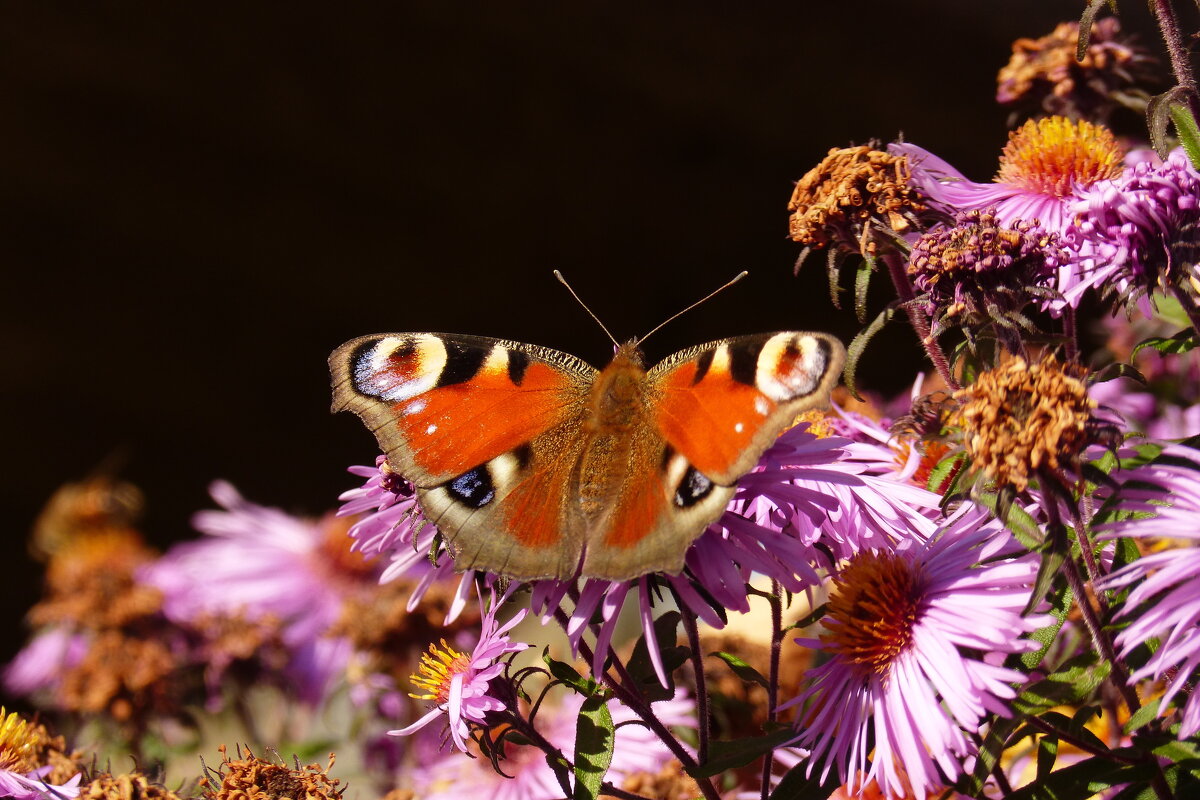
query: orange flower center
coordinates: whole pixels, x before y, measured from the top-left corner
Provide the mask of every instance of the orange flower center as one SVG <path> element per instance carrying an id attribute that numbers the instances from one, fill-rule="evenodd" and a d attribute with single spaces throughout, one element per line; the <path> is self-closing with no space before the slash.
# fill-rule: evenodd
<path id="1" fill-rule="evenodd" d="M 1079 187 L 1087 187 L 1099 181 L 1118 177 L 1123 169 L 1123 153 L 1109 129 L 1084 121 L 1074 122 L 1064 117 L 1056 116 L 1027 122 L 1021 128 L 1011 133 L 1001 159 L 996 181 L 1013 185 L 1029 191 L 1061 198 L 1070 194 Z"/>
<path id="2" fill-rule="evenodd" d="M 425 694 L 409 693 L 415 699 L 433 700 L 440 704 L 448 701 L 451 682 L 454 676 L 466 672 L 470 664 L 470 656 L 452 649 L 443 638 L 439 645 L 430 644 L 429 652 L 423 655 L 417 672 L 411 676 L 411 681 L 417 688 L 425 690 Z"/>
<path id="3" fill-rule="evenodd" d="M 820 636 L 833 652 L 866 676 L 872 674 L 887 676 L 892 662 L 910 645 L 921 602 L 922 578 L 919 569 L 902 557 L 886 553 L 864 552 L 855 556 L 834 581 L 834 589 L 823 624 L 829 632 Z"/>

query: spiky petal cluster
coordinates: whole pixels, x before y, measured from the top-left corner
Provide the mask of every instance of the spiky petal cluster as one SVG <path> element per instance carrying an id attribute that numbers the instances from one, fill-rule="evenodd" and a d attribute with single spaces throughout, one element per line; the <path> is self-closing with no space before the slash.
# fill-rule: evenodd
<path id="1" fill-rule="evenodd" d="M 1104 293 L 1114 292 L 1135 297 L 1158 288 L 1178 288 L 1194 297 L 1200 293 L 1200 176 L 1182 149 L 1175 149 L 1164 162 L 1148 158 L 1135 163 L 1118 178 L 1097 183 L 1082 194 L 1069 210 L 1078 217 L 1079 247 L 1083 260 L 1076 284 L 1064 290 L 1070 300 L 1092 286 Z"/>
<path id="2" fill-rule="evenodd" d="M 1028 325 L 1018 313 L 1035 297 L 1050 297 L 1054 292 L 1049 289 L 1058 265 L 1067 255 L 1057 242 L 1058 237 L 1030 223 L 1018 220 L 1002 226 L 992 209 L 959 212 L 952 227 L 939 228 L 924 235 L 913 245 L 907 270 L 932 322 L 932 335 L 936 336 L 951 324 L 961 324 L 976 328 L 994 322 L 1010 327 Z"/>

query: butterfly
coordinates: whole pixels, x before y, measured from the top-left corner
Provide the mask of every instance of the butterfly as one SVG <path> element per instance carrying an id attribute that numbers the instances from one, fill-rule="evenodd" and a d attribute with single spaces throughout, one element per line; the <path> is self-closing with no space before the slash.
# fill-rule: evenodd
<path id="1" fill-rule="evenodd" d="M 622 582 L 651 572 L 681 573 L 688 546 L 721 515 L 736 491 L 736 482 L 802 411 L 826 406 L 846 356 L 842 344 L 829 334 L 808 332 L 777 332 L 724 339 L 681 351 L 646 370 L 637 340 L 618 346 L 610 365 L 599 371 L 574 356 L 548 348 L 499 339 L 440 333 L 393 333 L 356 337 L 330 355 L 334 411 L 349 410 L 360 416 L 386 454 L 388 466 L 414 484 L 422 511 L 444 536 L 458 570 L 476 569 L 520 579 L 592 577 Z"/>

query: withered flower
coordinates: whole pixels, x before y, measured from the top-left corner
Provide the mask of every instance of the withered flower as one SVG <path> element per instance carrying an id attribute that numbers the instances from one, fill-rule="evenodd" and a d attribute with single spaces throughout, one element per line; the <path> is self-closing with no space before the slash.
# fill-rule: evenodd
<path id="1" fill-rule="evenodd" d="M 331 753 L 326 767 L 314 763 L 302 766 L 297 758 L 293 758 L 294 766 L 290 767 L 280 759 L 271 761 L 255 756 L 248 746 L 238 746 L 236 759 L 231 758 L 223 744 L 219 749 L 223 758 L 216 769 L 205 767 L 206 775 L 200 782 L 203 800 L 275 800 L 279 798 L 302 798 L 306 800 L 340 800 L 345 789 L 339 788 L 340 780 L 331 778 L 328 773 L 335 763 L 335 754 Z"/>
<path id="2" fill-rule="evenodd" d="M 163 786 L 152 782 L 143 774 L 137 772 L 117 775 L 106 773 L 99 775 L 83 788 L 80 795 L 80 800 L 180 800 L 179 795 Z"/>
<path id="3" fill-rule="evenodd" d="M 1152 88 L 1160 81 L 1156 67 L 1159 62 L 1147 50 L 1121 34 L 1118 18 L 1109 17 L 1093 23 L 1087 50 L 1082 61 L 1075 60 L 1080 28 L 1078 22 L 1061 22 L 1051 33 L 1036 39 L 1023 38 L 1013 42 L 1011 59 L 998 73 L 996 102 L 1035 114 L 1057 115 L 1103 122 L 1120 106 L 1143 106 L 1148 98 L 1143 89 Z"/>
<path id="4" fill-rule="evenodd" d="M 997 367 L 980 374 L 974 383 L 953 394 L 960 406 L 951 414 L 951 423 L 961 428 L 970 466 L 1001 486 L 1010 486 L 1019 492 L 1040 475 L 1078 472 L 1085 448 L 1092 444 L 1109 441 L 1110 426 L 1092 415 L 1097 403 L 1089 396 L 1085 382 L 1086 370 L 1076 364 L 1059 362 L 1052 353 L 1031 364 L 1020 356 L 1006 354 Z"/>
<path id="5" fill-rule="evenodd" d="M 1020 219 L 1004 225 L 998 221 L 992 208 L 959 213 L 952 227 L 940 228 L 924 235 L 913 246 L 907 269 L 918 294 L 917 300 L 931 320 L 931 335 L 935 337 L 952 325 L 962 325 L 969 335 L 982 328 L 995 325 L 1001 338 L 1017 337 L 1020 329 L 1032 330 L 1032 323 L 1020 312 L 1035 299 L 1044 299 L 1058 295 L 1052 288 L 1058 264 L 1068 258 L 1057 243 L 1058 236 Z"/>
<path id="6" fill-rule="evenodd" d="M 807 250 L 833 247 L 843 252 L 875 256 L 880 244 L 888 241 L 887 233 L 902 235 L 922 226 L 921 216 L 928 211 L 922 195 L 911 185 L 907 158 L 864 146 L 831 149 L 824 159 L 798 181 L 788 205 L 790 238 L 805 245 Z"/>

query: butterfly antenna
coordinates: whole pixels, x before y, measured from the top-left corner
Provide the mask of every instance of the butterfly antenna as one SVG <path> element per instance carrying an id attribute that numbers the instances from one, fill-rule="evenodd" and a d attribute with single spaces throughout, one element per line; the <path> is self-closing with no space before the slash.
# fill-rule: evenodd
<path id="1" fill-rule="evenodd" d="M 716 295 L 732 286 L 744 278 L 748 275 L 748 271 L 743 271 L 726 283 L 709 294 L 668 318 L 638 340 L 639 344 L 644 343 L 647 338 L 672 321 L 707 301 Z"/>
<path id="2" fill-rule="evenodd" d="M 559 270 L 555 269 L 553 272 L 554 276 L 562 283 L 576 300 L 584 309 L 597 323 L 614 344 L 614 347 L 620 347 L 619 344 L 603 323 L 591 309 L 583 302 L 575 291 L 566 280 Z"/>

